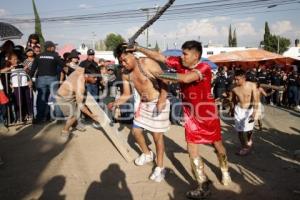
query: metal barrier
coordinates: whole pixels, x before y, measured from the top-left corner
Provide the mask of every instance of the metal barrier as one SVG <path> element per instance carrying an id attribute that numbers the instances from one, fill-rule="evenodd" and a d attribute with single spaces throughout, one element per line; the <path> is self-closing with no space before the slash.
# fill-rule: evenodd
<path id="1" fill-rule="evenodd" d="M 18 89 L 19 113 L 19 118 L 22 119 L 23 115 L 23 106 L 21 92 L 20 86 L 21 84 L 21 77 L 26 76 L 29 82 L 33 80 L 29 76 L 24 69 L 15 69 L 14 71 L 6 72 L 1 72 L 0 75 L 1 80 L 0 81 L 2 80 L 2 74 L 6 75 L 5 76 L 5 84 L 3 84 L 5 91 L 6 95 L 8 95 L 9 101 L 6 107 L 7 117 L 6 115 L 7 120 L 6 122 L 8 126 L 12 125 L 13 124 L 11 120 L 12 116 L 11 115 L 12 113 L 16 113 L 16 109 L 14 112 L 12 105 L 13 107 L 11 100 L 12 90 L 10 89 L 10 85 L 11 81 L 10 81 L 12 77 L 9 78 L 9 75 L 10 77 L 12 73 L 16 74 L 18 82 Z M 33 99 L 33 92 L 31 87 L 30 90 L 30 98 Z M 14 117 L 17 118 L 16 114 Z M 32 110 L 33 113 L 33 108 L 31 108 Z"/>

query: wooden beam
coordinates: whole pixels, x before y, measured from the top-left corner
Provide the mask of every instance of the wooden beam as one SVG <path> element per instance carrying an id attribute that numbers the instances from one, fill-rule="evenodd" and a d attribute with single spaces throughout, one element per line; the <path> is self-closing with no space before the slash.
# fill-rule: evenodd
<path id="1" fill-rule="evenodd" d="M 110 139 L 114 145 L 123 157 L 127 162 L 132 162 L 133 160 L 129 153 L 130 151 L 129 147 L 126 147 L 126 143 L 122 142 L 122 138 L 120 136 L 120 132 L 116 126 L 116 124 L 112 123 L 111 120 L 104 111 L 95 100 L 93 96 L 89 93 L 87 93 L 86 101 L 85 104 L 93 114 L 97 115 L 98 122 L 101 126 L 105 132 L 105 133 Z"/>

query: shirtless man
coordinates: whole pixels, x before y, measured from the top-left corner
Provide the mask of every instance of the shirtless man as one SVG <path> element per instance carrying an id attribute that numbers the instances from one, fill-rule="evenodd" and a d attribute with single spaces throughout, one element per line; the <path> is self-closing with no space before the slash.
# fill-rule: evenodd
<path id="1" fill-rule="evenodd" d="M 199 144 L 213 144 L 216 150 L 222 174 L 222 185 L 229 185 L 231 182 L 231 178 L 228 169 L 228 163 L 226 154 L 226 150 L 222 142 L 220 121 L 216 107 L 215 101 L 212 97 L 211 92 L 211 84 L 212 74 L 210 66 L 208 64 L 201 61 L 202 51 L 202 47 L 201 43 L 191 40 L 193 41 L 186 41 L 182 46 L 183 55 L 180 57 L 166 57 L 158 52 L 136 45 L 134 49 L 141 52 L 151 58 L 164 63 L 169 67 L 175 69 L 177 73 L 165 73 L 159 76 L 161 79 L 174 81 L 179 83 L 181 88 L 184 105 L 183 105 L 185 125 L 185 136 L 191 164 L 194 175 L 198 183 L 198 187 L 195 189 L 187 192 L 186 196 L 191 199 L 202 199 L 208 197 L 210 193 L 209 186 L 210 181 L 208 179 L 204 171 L 204 162 L 199 153 Z"/>
<path id="2" fill-rule="evenodd" d="M 167 98 L 167 84 L 161 81 L 156 78 L 157 75 L 163 73 L 158 63 L 151 59 L 147 58 L 136 58 L 133 52 L 127 51 L 125 44 L 123 43 L 116 48 L 114 52 L 115 57 L 119 60 L 120 64 L 124 67 L 127 72 L 122 74 L 123 86 L 123 93 L 116 101 L 108 105 L 108 107 L 116 108 L 129 100 L 131 93 L 130 82 L 132 84 L 139 95 L 141 100 L 140 102 L 134 102 L 139 104 L 136 111 L 135 111 L 132 131 L 136 140 L 142 151 L 142 153 L 135 161 L 136 165 L 140 166 L 153 161 L 154 159 L 154 153 L 147 147 L 143 133 L 143 128 L 153 133 L 153 138 L 155 143 L 157 156 L 157 166 L 149 179 L 159 182 L 163 180 L 165 175 L 165 170 L 163 166 L 164 146 L 163 133 L 169 129 L 170 122 L 169 121 L 170 104 Z"/>
<path id="3" fill-rule="evenodd" d="M 97 76 L 94 76 L 97 72 L 96 68 L 92 65 L 90 65 L 85 68 L 77 67 L 75 71 L 70 74 L 66 80 L 61 85 L 57 92 L 56 101 L 64 115 L 67 119 L 65 126 L 61 132 L 61 136 L 67 140 L 70 134 L 70 128 L 77 123 L 76 122 L 80 115 L 80 110 L 95 121 L 97 121 L 97 116 L 92 114 L 84 104 L 83 99 L 84 101 L 85 85 L 86 83 L 93 84 L 97 81 Z M 80 131 L 85 131 L 79 125 L 75 127 Z"/>
<path id="4" fill-rule="evenodd" d="M 245 72 L 242 70 L 235 70 L 235 81 L 236 87 L 234 87 L 232 92 L 233 94 L 232 98 L 234 106 L 234 110 L 235 128 L 239 135 L 239 137 L 242 147 L 238 154 L 239 155 L 247 155 L 250 151 L 252 144 L 252 137 L 255 119 L 258 107 L 259 101 L 258 96 L 257 87 L 255 83 L 246 81 Z"/>
<path id="5" fill-rule="evenodd" d="M 259 82 L 256 83 L 257 87 L 257 95 L 258 95 L 257 97 L 259 101 L 258 107 L 257 109 L 256 116 L 255 120 L 258 122 L 259 130 L 262 131 L 262 121 L 264 108 L 262 104 L 261 99 L 263 97 L 269 96 L 272 94 L 267 94 L 263 87 L 261 87 Z"/>

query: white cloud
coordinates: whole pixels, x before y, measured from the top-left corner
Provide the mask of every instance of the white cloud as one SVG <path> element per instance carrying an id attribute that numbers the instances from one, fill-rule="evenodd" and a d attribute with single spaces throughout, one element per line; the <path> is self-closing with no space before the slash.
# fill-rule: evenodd
<path id="1" fill-rule="evenodd" d="M 239 22 L 241 23 L 237 23 L 233 25 L 233 29 L 236 28 L 237 37 L 238 36 L 256 36 L 257 34 L 256 30 L 255 29 L 251 23 L 249 22 Z"/>
<path id="2" fill-rule="evenodd" d="M 93 6 L 85 4 L 81 4 L 77 7 L 84 9 L 88 9 L 92 7 Z"/>
<path id="3" fill-rule="evenodd" d="M 278 21 L 274 24 L 271 25 L 272 32 L 274 32 L 276 34 L 281 34 L 286 33 L 293 30 L 293 27 L 291 21 L 285 20 L 281 21 Z"/>
<path id="4" fill-rule="evenodd" d="M 206 19 L 202 20 L 194 20 L 189 23 L 185 24 L 179 24 L 177 30 L 180 30 L 176 32 L 171 32 L 167 34 L 166 34 L 168 38 L 187 37 L 199 37 L 197 36 L 204 37 L 215 37 L 219 35 L 218 27 L 213 23 L 208 20 L 209 19 Z"/>
<path id="5" fill-rule="evenodd" d="M 9 13 L 4 9 L 0 9 L 0 17 L 3 17 L 7 15 Z"/>
<path id="6" fill-rule="evenodd" d="M 222 16 L 217 16 L 212 18 L 208 21 L 217 22 L 222 22 L 230 20 L 230 17 Z"/>

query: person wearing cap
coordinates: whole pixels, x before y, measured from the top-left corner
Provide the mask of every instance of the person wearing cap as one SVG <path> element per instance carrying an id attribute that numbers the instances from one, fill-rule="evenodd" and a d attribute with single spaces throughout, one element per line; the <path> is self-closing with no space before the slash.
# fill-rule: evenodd
<path id="1" fill-rule="evenodd" d="M 58 80 L 59 72 L 58 67 L 63 67 L 64 65 L 63 61 L 60 59 L 59 55 L 55 52 L 56 46 L 52 41 L 46 41 L 44 45 L 45 51 L 38 55 L 32 64 L 31 69 L 29 73 L 30 77 L 33 77 L 37 70 L 36 88 L 38 92 L 37 97 L 37 113 L 36 118 L 34 122 L 38 123 L 47 121 L 48 116 L 47 115 L 49 110 L 48 101 L 50 95 L 54 97 L 54 94 L 50 94 L 57 92 Z M 59 111 L 55 110 L 55 114 Z"/>
<path id="2" fill-rule="evenodd" d="M 95 51 L 92 49 L 88 49 L 87 54 L 87 59 L 83 61 L 78 65 L 81 67 L 86 68 L 86 67 L 91 65 L 96 68 L 97 74 L 99 74 L 98 70 L 98 66 L 96 62 L 94 61 L 95 57 Z M 89 93 L 97 100 L 99 99 L 99 86 L 98 82 L 89 84 L 91 83 L 86 84 L 86 88 Z"/>
<path id="3" fill-rule="evenodd" d="M 70 52 L 68 52 L 64 54 L 65 59 L 65 65 L 61 71 L 60 80 L 60 84 L 65 80 L 67 76 L 68 76 L 73 72 L 75 71 L 78 66 L 79 60 L 79 55 L 81 54 L 74 49 Z M 65 55 L 66 54 L 68 55 Z"/>
<path id="4" fill-rule="evenodd" d="M 115 66 L 111 64 L 107 66 L 107 77 L 106 84 L 103 86 L 107 89 L 106 98 L 104 99 L 104 103 L 108 104 L 109 103 L 115 101 L 115 99 L 117 95 L 117 78 L 115 72 Z"/>

